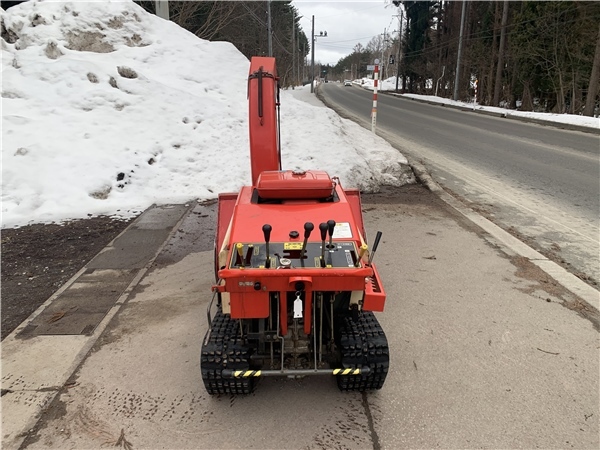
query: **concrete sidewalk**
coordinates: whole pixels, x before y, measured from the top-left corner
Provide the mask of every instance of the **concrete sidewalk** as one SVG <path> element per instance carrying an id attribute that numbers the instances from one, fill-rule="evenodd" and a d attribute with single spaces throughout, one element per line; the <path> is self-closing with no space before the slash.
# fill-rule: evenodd
<path id="1" fill-rule="evenodd" d="M 2 448 L 18 448 L 20 442 L 41 416 L 43 412 L 86 356 L 108 324 L 117 313 L 163 247 L 176 226 L 189 211 L 190 205 L 165 205 L 148 209 L 122 233 L 62 287 L 27 320 L 2 342 Z"/>
<path id="2" fill-rule="evenodd" d="M 211 241 L 214 228 L 214 205 L 174 206 L 149 210 L 38 312 L 3 342 L 2 448 L 99 448 L 111 444 L 126 448 L 391 448 L 598 448 L 599 345 L 597 311 L 479 226 L 418 185 L 362 197 L 366 228 L 371 238 L 378 229 L 384 233 L 376 259 L 388 296 L 385 313 L 378 314 L 392 349 L 391 369 L 383 390 L 367 394 L 339 393 L 331 378 L 262 379 L 252 396 L 209 397 L 204 390 L 199 371 L 199 348 L 207 326 L 205 312 L 214 278 Z M 91 332 L 88 323 L 75 327 L 79 333 L 56 335 L 50 327 L 67 318 L 68 313 L 54 322 L 50 321 L 77 300 L 102 298 L 108 304 L 107 284 L 96 276 L 110 281 L 116 301 Z M 57 309 L 62 293 L 69 301 Z M 93 285 L 104 295 L 92 295 Z M 133 256 L 135 248 L 145 256 Z"/>

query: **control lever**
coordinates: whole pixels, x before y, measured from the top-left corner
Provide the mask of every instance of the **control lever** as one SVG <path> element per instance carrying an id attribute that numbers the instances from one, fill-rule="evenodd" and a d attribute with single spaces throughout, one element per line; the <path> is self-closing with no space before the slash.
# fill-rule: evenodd
<path id="1" fill-rule="evenodd" d="M 336 223 L 335 220 L 328 220 L 327 222 L 329 237 L 329 241 L 328 248 L 331 249 L 333 248 L 332 239 L 333 236 Z"/>
<path id="2" fill-rule="evenodd" d="M 359 254 L 354 266 L 357 267 L 361 266 L 360 265 L 360 262 L 366 252 L 368 248 L 368 245 L 366 244 L 362 244 L 359 249 Z"/>
<path id="3" fill-rule="evenodd" d="M 266 255 L 265 268 L 270 268 L 270 256 L 269 247 L 270 237 L 272 229 L 271 225 L 267 224 L 264 224 L 262 228 L 266 245 Z"/>
<path id="4" fill-rule="evenodd" d="M 236 244 L 236 248 L 238 255 L 237 259 L 238 261 L 239 259 L 241 268 L 243 268 L 245 267 L 243 255 L 243 245 L 242 243 L 238 243 Z"/>
<path id="5" fill-rule="evenodd" d="M 245 264 L 251 266 L 251 262 L 254 249 L 254 245 L 252 244 L 248 244 L 247 251 L 245 258 Z"/>
<path id="6" fill-rule="evenodd" d="M 322 245 L 321 246 L 321 256 L 320 261 L 321 267 L 326 267 L 324 255 L 326 238 L 327 237 L 328 225 L 327 223 L 323 222 L 324 223 L 320 223 L 319 228 L 321 236 Z"/>
<path id="7" fill-rule="evenodd" d="M 304 225 L 304 239 L 301 252 L 300 254 L 301 264 L 304 265 L 304 257 L 306 249 L 308 239 L 310 235 L 314 228 L 314 224 L 310 222 L 306 222 Z"/>
<path id="8" fill-rule="evenodd" d="M 377 248 L 379 244 L 382 234 L 382 232 L 381 231 L 377 231 L 373 246 L 373 249 L 369 257 L 367 265 L 371 265 L 373 259 Z"/>

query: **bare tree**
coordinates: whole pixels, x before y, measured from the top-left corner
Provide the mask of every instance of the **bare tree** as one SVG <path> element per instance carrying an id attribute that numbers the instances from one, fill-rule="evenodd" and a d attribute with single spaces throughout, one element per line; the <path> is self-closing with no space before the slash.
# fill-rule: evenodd
<path id="1" fill-rule="evenodd" d="M 227 1 L 204 1 L 200 2 L 188 1 L 176 1 L 170 3 L 171 20 L 182 27 L 193 31 L 195 35 L 203 39 L 210 40 L 214 38 L 230 21 L 236 9 L 236 3 Z"/>

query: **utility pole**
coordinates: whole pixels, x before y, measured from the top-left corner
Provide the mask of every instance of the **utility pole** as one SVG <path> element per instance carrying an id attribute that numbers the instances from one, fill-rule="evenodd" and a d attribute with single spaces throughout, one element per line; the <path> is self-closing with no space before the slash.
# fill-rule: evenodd
<path id="1" fill-rule="evenodd" d="M 403 16 L 403 10 L 401 10 L 401 15 L 395 17 L 400 17 L 399 31 L 398 40 L 398 44 L 396 62 L 396 87 L 395 91 L 398 92 L 399 79 L 400 65 L 400 54 L 402 42 L 402 38 Z"/>
<path id="2" fill-rule="evenodd" d="M 292 39 L 293 51 L 293 55 L 292 62 L 293 60 L 292 78 L 296 77 L 296 84 L 301 85 L 303 80 L 301 77 L 300 62 L 300 58 L 299 37 L 295 27 L 296 22 L 303 18 L 303 16 L 296 17 L 294 11 L 293 18 L 293 32 Z M 302 56 L 303 60 L 302 65 L 304 66 L 305 60 L 304 57 L 304 41 L 303 44 L 303 51 Z M 302 69 L 302 78 L 304 73 L 304 67 Z M 297 68 L 294 71 L 294 65 Z"/>
<path id="3" fill-rule="evenodd" d="M 454 92 L 453 99 L 458 101 L 459 81 L 460 67 L 462 54 L 463 36 L 464 30 L 464 26 L 466 11 L 466 0 L 463 0 L 462 6 L 461 21 L 458 52 L 456 66 L 455 79 Z"/>
<path id="4" fill-rule="evenodd" d="M 312 15 L 312 19 L 311 46 L 311 93 L 314 93 L 314 78 L 315 80 L 314 71 L 314 48 L 315 44 L 314 29 L 314 15 Z"/>
<path id="5" fill-rule="evenodd" d="M 156 0 L 155 5 L 156 15 L 166 20 L 170 20 L 169 13 L 169 1 L 167 0 Z"/>
<path id="6" fill-rule="evenodd" d="M 271 57 L 273 56 L 272 41 L 271 17 L 271 0 L 267 0 L 268 10 L 268 56 Z"/>
<path id="7" fill-rule="evenodd" d="M 307 62 L 305 48 L 305 42 L 303 42 L 303 48 L 302 55 L 303 59 L 302 70 L 302 80 L 303 82 L 306 78 L 306 70 Z"/>
<path id="8" fill-rule="evenodd" d="M 502 82 L 502 72 L 504 64 L 504 50 L 507 24 L 508 20 L 508 14 L 509 2 L 508 0 L 504 0 L 502 19 L 501 26 L 501 32 L 497 66 L 494 89 L 494 94 L 492 104 L 494 106 L 498 106 L 500 98 L 500 90 Z"/>
<path id="9" fill-rule="evenodd" d="M 292 14 L 292 22 L 293 20 L 292 27 L 292 86 L 296 85 L 295 84 L 293 78 L 295 77 L 296 73 L 295 69 L 296 61 L 296 55 L 295 34 L 295 14 Z"/>
<path id="10" fill-rule="evenodd" d="M 315 40 L 314 27 L 314 14 L 312 17 L 312 33 L 311 31 L 312 38 L 312 42 L 311 51 L 312 55 L 311 60 L 311 70 L 312 74 L 311 89 L 311 93 L 314 93 L 315 70 L 314 60 L 315 44 L 316 38 Z M 318 37 L 323 37 L 321 38 L 327 37 L 327 31 L 321 31 Z"/>
<path id="11" fill-rule="evenodd" d="M 386 28 L 384 28 L 382 44 L 381 55 L 381 69 L 382 67 L 381 74 L 381 78 L 383 81 L 383 69 L 385 65 L 385 57 L 384 53 L 386 40 Z"/>

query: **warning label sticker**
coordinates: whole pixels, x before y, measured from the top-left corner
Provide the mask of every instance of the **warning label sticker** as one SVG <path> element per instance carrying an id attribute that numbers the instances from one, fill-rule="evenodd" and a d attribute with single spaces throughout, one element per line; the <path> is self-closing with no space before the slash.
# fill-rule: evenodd
<path id="1" fill-rule="evenodd" d="M 350 225 L 350 223 L 346 222 L 341 222 L 336 224 L 334 229 L 333 238 L 339 238 L 350 239 L 353 237 Z"/>

